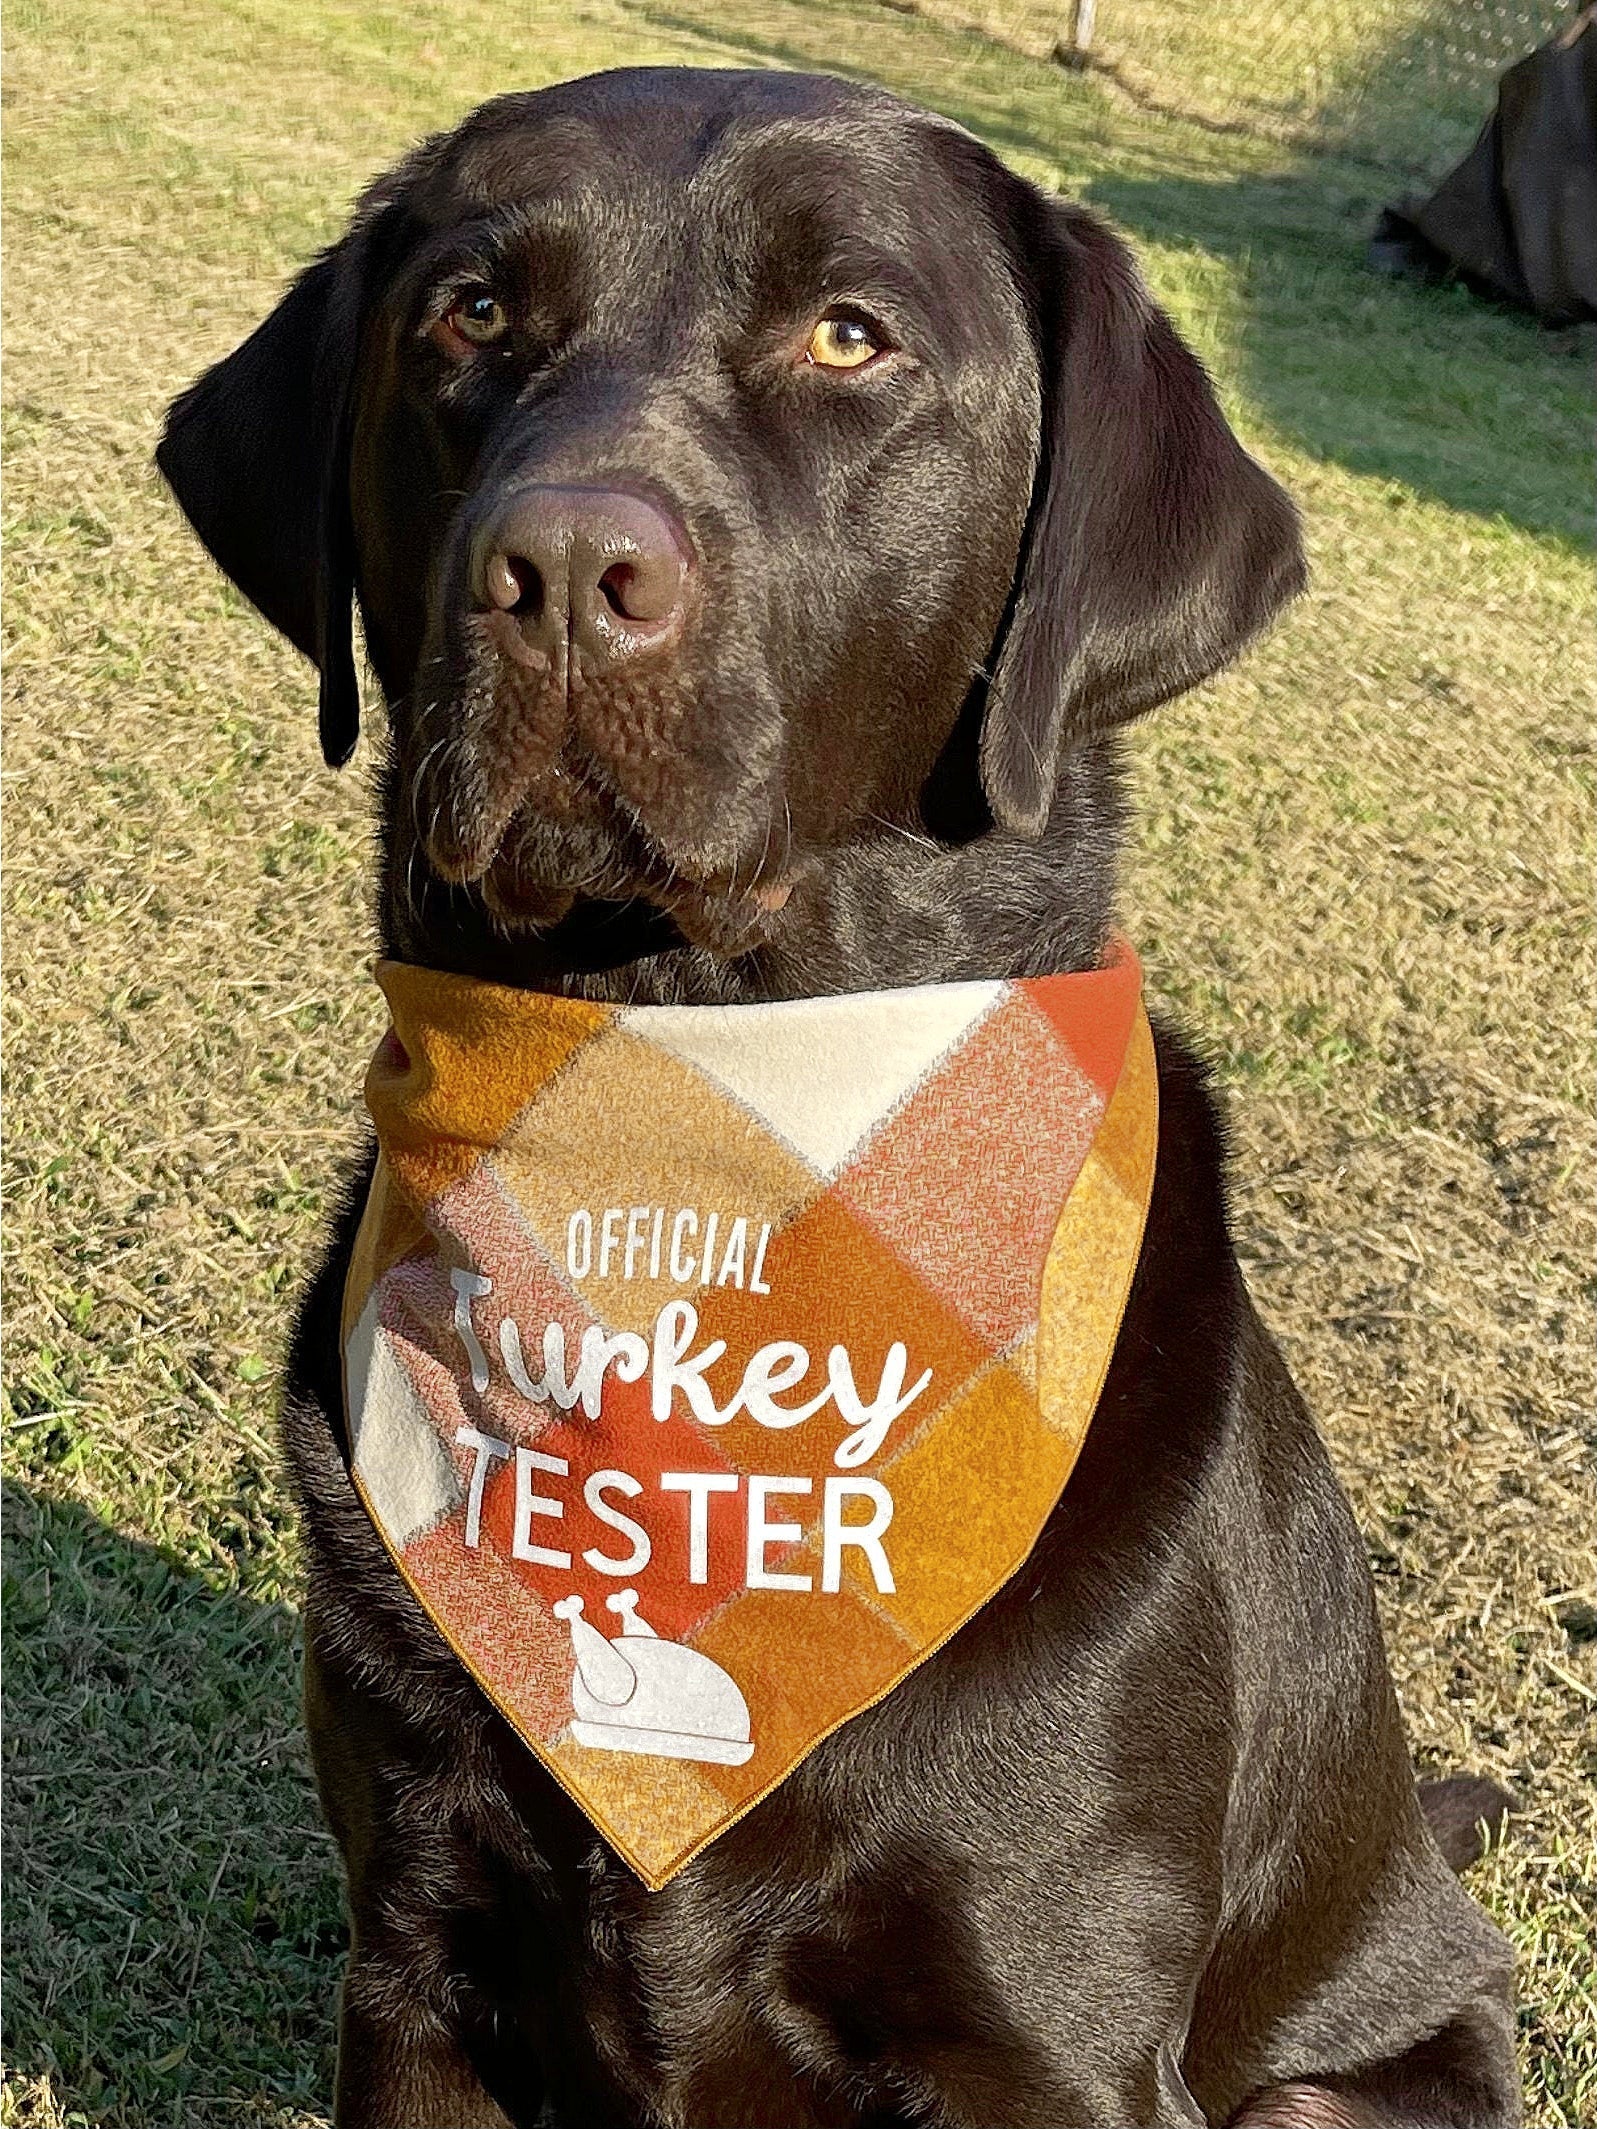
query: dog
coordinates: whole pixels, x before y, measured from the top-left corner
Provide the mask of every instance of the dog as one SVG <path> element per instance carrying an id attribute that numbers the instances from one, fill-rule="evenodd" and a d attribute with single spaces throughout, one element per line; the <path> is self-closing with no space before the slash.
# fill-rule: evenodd
<path id="1" fill-rule="evenodd" d="M 1111 928 L 1121 814 L 1120 728 L 1224 666 L 1302 584 L 1295 510 L 1229 431 L 1205 376 L 1104 224 L 1019 179 L 966 130 L 871 88 L 783 72 L 625 70 L 491 102 L 385 175 L 256 333 L 173 404 L 158 464 L 227 577 L 319 668 L 321 745 L 336 767 L 358 737 L 352 607 L 387 706 L 377 920 L 385 953 L 408 964 L 573 999 L 709 1006 L 1097 968 Z M 335 2114 L 345 2129 L 505 2123 L 760 2129 L 1238 2123 L 1256 2129 L 1509 2125 L 1519 2119 L 1507 1947 L 1454 1878 L 1502 1798 L 1467 1777 L 1415 1789 L 1359 1536 L 1316 1433 L 1242 1282 L 1227 1229 L 1223 1135 L 1199 1065 L 1160 1027 L 1158 1167 L 1136 1279 L 1082 1458 L 1024 1568 L 883 1703 L 849 1720 L 660 1892 L 646 1891 L 498 1713 L 410 1597 L 351 1484 L 339 1355 L 341 1294 L 372 1162 L 356 1173 L 297 1322 L 283 1424 L 309 1552 L 305 1704 L 320 1792 L 347 1867 L 352 1939 L 341 2009 Z"/>

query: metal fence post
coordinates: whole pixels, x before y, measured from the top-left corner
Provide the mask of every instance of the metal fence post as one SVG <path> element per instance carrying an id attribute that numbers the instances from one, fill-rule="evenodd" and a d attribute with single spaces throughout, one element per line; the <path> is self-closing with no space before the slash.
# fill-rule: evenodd
<path id="1" fill-rule="evenodd" d="M 1079 69 L 1089 66 L 1096 14 L 1096 0 L 1072 0 L 1069 30 L 1066 36 L 1056 42 L 1053 55 L 1060 64 Z"/>

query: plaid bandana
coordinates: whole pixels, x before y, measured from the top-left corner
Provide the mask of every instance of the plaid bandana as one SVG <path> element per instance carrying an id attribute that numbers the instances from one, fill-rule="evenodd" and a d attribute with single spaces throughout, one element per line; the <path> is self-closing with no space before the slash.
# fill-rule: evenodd
<path id="1" fill-rule="evenodd" d="M 393 1018 L 366 1081 L 381 1152 L 345 1287 L 343 1357 L 354 1482 L 406 1581 L 444 1638 L 526 1742 L 652 1890 L 790 1773 L 826 1734 L 878 1700 L 967 1621 L 1024 1563 L 1065 1486 L 1093 1412 L 1139 1253 L 1158 1132 L 1155 1063 L 1134 954 L 1121 942 L 1102 971 L 1025 980 L 960 983 L 760 1005 L 626 1008 L 560 999 L 386 962 L 378 972 Z"/>

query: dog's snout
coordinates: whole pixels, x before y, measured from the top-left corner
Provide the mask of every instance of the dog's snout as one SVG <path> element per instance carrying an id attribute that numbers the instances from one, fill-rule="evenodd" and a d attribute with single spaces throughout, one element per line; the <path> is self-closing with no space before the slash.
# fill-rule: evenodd
<path id="1" fill-rule="evenodd" d="M 582 668 L 601 671 L 676 642 L 683 626 L 692 555 L 687 533 L 666 511 L 641 497 L 620 491 L 535 485 L 515 492 L 486 524 L 477 544 L 475 596 L 481 609 L 513 616 L 520 644 L 535 655 L 557 660 L 568 647 Z"/>

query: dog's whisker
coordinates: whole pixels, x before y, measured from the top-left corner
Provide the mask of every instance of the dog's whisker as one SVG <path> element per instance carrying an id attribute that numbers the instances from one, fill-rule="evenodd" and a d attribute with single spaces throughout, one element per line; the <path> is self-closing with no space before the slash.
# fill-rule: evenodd
<path id="1" fill-rule="evenodd" d="M 421 799 L 426 786 L 427 774 L 432 762 L 447 745 L 450 735 L 446 733 L 433 742 L 424 755 L 410 782 L 410 800 L 413 825 L 419 834 L 421 830 L 419 811 Z M 434 714 L 437 704 L 428 704 L 422 716 Z"/>

